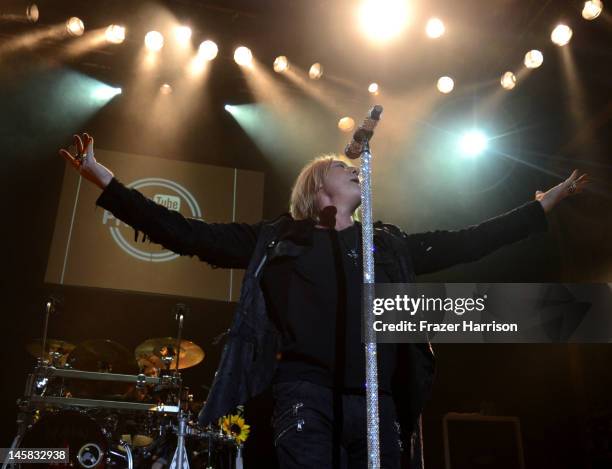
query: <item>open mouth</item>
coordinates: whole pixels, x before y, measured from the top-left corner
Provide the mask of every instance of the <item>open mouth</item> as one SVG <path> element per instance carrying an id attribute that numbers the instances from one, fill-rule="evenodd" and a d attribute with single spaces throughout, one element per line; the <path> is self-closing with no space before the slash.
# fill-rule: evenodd
<path id="1" fill-rule="evenodd" d="M 360 182 L 358 178 L 352 178 L 351 180 L 352 182 L 356 182 L 358 185 Z"/>

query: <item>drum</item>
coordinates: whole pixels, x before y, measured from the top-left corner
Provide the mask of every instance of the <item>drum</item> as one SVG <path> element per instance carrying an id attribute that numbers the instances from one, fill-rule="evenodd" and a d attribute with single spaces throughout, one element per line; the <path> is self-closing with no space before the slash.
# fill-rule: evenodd
<path id="1" fill-rule="evenodd" d="M 106 459 L 109 455 L 110 443 L 105 431 L 94 419 L 82 412 L 73 410 L 63 410 L 43 414 L 33 426 L 27 431 L 20 445 L 21 448 L 69 448 L 69 463 L 62 465 L 54 465 L 54 467 L 67 468 L 84 468 L 89 469 L 93 468 L 100 469 L 106 467 Z M 23 467 L 40 468 L 38 464 L 22 465 Z"/>

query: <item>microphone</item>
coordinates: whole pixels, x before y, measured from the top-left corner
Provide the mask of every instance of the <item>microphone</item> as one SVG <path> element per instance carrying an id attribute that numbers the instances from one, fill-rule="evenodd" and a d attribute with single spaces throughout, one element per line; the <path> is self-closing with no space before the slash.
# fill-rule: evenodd
<path id="1" fill-rule="evenodd" d="M 360 157 L 365 144 L 369 142 L 373 135 L 373 132 L 379 121 L 383 110 L 382 105 L 376 105 L 370 109 L 368 115 L 354 133 L 352 141 L 345 147 L 345 155 L 351 159 L 356 159 Z"/>

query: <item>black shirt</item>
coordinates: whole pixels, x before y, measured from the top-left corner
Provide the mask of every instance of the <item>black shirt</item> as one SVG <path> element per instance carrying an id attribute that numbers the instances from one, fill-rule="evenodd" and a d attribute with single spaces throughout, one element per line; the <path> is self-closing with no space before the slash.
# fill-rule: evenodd
<path id="1" fill-rule="evenodd" d="M 361 303 L 362 293 L 362 267 L 360 235 L 361 227 L 358 223 L 341 231 L 315 228 L 313 234 L 312 245 L 298 257 L 282 257 L 272 260 L 263 272 L 262 286 L 271 318 L 280 330 L 282 339 L 281 357 L 274 382 L 303 380 L 349 392 L 365 392 L 365 354 L 361 335 L 362 313 Z M 383 392 L 391 393 L 391 380 L 396 361 L 396 346 L 392 344 L 378 344 L 379 389 Z M 376 269 L 376 282 L 386 282 L 390 281 L 383 269 Z"/>

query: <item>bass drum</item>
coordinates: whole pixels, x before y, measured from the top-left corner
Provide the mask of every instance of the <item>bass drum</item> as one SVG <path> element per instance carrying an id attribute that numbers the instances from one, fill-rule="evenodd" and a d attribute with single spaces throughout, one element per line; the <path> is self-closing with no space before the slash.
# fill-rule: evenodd
<path id="1" fill-rule="evenodd" d="M 26 433 L 20 445 L 21 449 L 30 448 L 69 448 L 69 462 L 65 464 L 54 464 L 53 468 L 73 468 L 100 469 L 105 468 L 106 460 L 109 455 L 109 441 L 100 425 L 92 418 L 81 412 L 73 410 L 64 410 L 60 411 L 45 413 Z M 21 467 L 28 467 L 34 469 L 40 469 L 41 464 L 22 464 Z"/>

